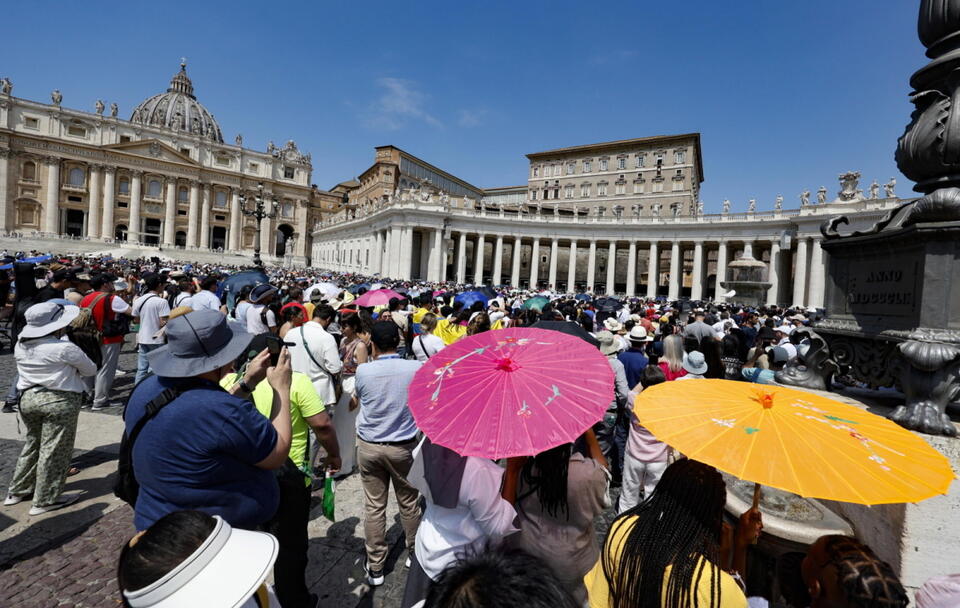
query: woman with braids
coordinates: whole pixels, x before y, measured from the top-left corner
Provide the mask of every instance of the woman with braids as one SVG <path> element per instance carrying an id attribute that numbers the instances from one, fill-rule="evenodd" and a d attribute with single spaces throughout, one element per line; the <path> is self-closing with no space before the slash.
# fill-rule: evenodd
<path id="1" fill-rule="evenodd" d="M 599 548 L 593 522 L 610 505 L 607 493 L 610 478 L 601 448 L 592 430 L 588 430 L 583 437 L 589 456 L 585 456 L 573 449 L 573 444 L 564 444 L 541 453 L 523 462 L 517 493 L 517 509 L 521 532 L 518 538 L 519 547 L 550 565 L 566 589 L 581 606 L 588 599 L 583 577 L 599 559 Z M 510 464 L 516 466 L 521 459 L 510 459 Z"/>
<path id="2" fill-rule="evenodd" d="M 694 460 L 681 459 L 667 468 L 650 498 L 618 516 L 611 525 L 605 541 L 602 558 L 584 578 L 589 594 L 589 605 L 594 608 L 746 608 L 747 600 L 737 581 L 745 567 L 746 549 L 757 536 L 762 525 L 759 512 L 752 509 L 742 515 L 735 536 L 723 523 L 726 490 L 722 475 L 712 467 Z M 734 576 L 723 569 L 730 544 L 733 548 L 731 569 Z"/>
<path id="3" fill-rule="evenodd" d="M 854 538 L 838 535 L 828 535 L 820 538 L 811 546 L 801 565 L 801 573 L 811 599 L 809 608 L 901 608 L 909 605 L 909 597 L 889 564 L 880 560 L 869 547 Z"/>

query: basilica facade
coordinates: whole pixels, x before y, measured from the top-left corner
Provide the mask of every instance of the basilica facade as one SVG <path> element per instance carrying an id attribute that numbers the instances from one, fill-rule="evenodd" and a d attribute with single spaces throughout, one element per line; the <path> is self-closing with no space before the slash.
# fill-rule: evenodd
<path id="1" fill-rule="evenodd" d="M 255 249 L 256 221 L 243 213 L 260 196 L 271 216 L 262 221 L 259 245 L 266 261 L 305 264 L 311 247 L 311 230 L 324 212 L 338 207 L 338 195 L 313 187 L 311 157 L 291 141 L 259 151 L 245 147 L 239 135 L 228 144 L 213 114 L 198 101 L 184 63 L 164 91 L 148 98 L 133 110 L 128 121 L 120 118 L 118 105 L 96 101 L 93 113 L 66 108 L 59 90 L 53 90 L 49 104 L 14 97 L 12 81 L 0 80 L 0 234 L 101 241 L 123 247 L 247 253 Z"/>

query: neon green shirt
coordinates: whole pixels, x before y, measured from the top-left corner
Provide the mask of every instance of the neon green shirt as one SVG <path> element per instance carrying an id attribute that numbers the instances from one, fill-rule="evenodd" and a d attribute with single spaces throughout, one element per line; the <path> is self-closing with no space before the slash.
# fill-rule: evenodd
<path id="1" fill-rule="evenodd" d="M 289 457 L 296 466 L 307 475 L 306 484 L 310 484 L 312 475 L 307 456 L 307 447 L 310 428 L 305 419 L 325 411 L 325 407 L 307 375 L 293 371 L 291 386 L 291 425 L 292 433 Z M 254 404 L 258 411 L 268 418 L 272 410 L 273 390 L 266 378 L 256 386 L 252 394 Z M 232 373 L 221 379 L 221 386 L 226 389 L 230 388 L 238 381 L 237 375 Z"/>

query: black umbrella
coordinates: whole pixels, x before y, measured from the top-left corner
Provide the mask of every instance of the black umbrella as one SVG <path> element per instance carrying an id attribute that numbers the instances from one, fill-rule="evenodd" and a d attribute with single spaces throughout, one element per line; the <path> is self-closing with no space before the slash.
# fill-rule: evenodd
<path id="1" fill-rule="evenodd" d="M 535 328 L 556 331 L 580 338 L 598 348 L 600 344 L 598 340 L 577 323 L 570 321 L 541 321 L 531 324 L 530 328 Z"/>
<path id="2" fill-rule="evenodd" d="M 621 307 L 619 300 L 609 297 L 601 297 L 596 300 L 594 304 L 597 309 L 604 312 L 613 312 L 619 309 Z"/>
<path id="3" fill-rule="evenodd" d="M 476 290 L 486 295 L 490 299 L 495 298 L 499 295 L 497 293 L 491 286 L 485 285 Z"/>

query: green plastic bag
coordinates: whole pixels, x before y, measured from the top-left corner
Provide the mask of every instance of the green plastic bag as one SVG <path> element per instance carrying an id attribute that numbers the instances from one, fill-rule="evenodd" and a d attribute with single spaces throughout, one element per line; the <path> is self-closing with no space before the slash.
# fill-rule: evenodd
<path id="1" fill-rule="evenodd" d="M 328 471 L 325 475 L 323 496 L 322 499 L 322 512 L 324 516 L 332 522 L 335 522 L 335 481 L 332 476 L 332 474 Z"/>

